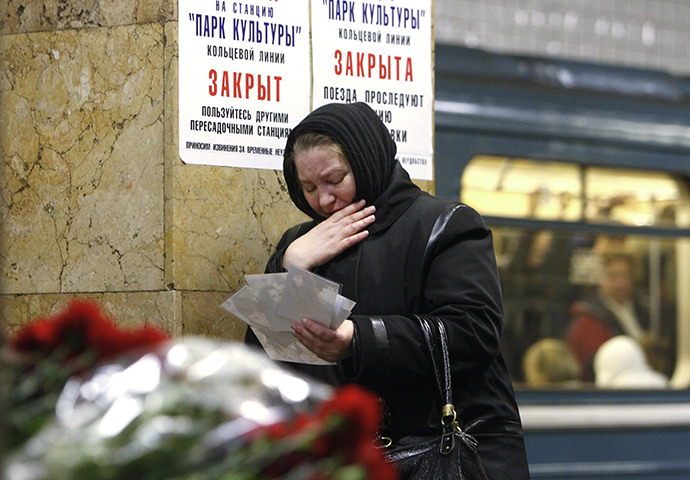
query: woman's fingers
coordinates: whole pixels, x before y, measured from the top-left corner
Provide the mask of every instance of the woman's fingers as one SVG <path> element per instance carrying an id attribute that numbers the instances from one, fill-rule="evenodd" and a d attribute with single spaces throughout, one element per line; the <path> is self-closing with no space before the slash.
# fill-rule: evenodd
<path id="1" fill-rule="evenodd" d="M 351 234 L 355 234 L 374 222 L 376 217 L 372 213 L 360 219 L 355 221 L 349 225 L 350 230 Z"/>
<path id="2" fill-rule="evenodd" d="M 292 263 L 306 269 L 311 269 L 323 264 L 337 256 L 350 247 L 361 241 L 368 236 L 367 226 L 371 225 L 375 220 L 375 206 L 369 206 L 362 208 L 365 204 L 363 200 L 345 207 L 316 226 L 304 235 L 294 241 L 288 248 L 284 256 L 283 263 L 286 268 Z"/>
<path id="3" fill-rule="evenodd" d="M 335 220 L 337 222 L 356 223 L 370 217 L 373 217 L 375 212 L 375 207 L 372 205 L 362 208 L 358 209 L 350 213 L 344 215 L 340 218 Z"/>
<path id="4" fill-rule="evenodd" d="M 336 212 L 328 218 L 337 221 L 341 219 L 349 216 L 357 212 L 362 210 L 365 204 L 365 200 L 360 200 L 347 206 Z"/>
<path id="5" fill-rule="evenodd" d="M 360 200 L 340 210 L 324 221 L 322 224 L 344 225 L 353 224 L 373 215 L 375 211 L 375 207 L 372 205 L 365 207 L 365 200 Z"/>
<path id="6" fill-rule="evenodd" d="M 323 326 L 309 319 L 305 318 L 300 322 L 293 323 L 292 327 L 294 335 L 302 344 L 320 358 L 330 362 L 336 362 L 345 358 L 351 355 L 351 343 L 354 330 L 354 326 L 350 320 L 345 320 L 337 330 L 333 330 Z"/>
<path id="7" fill-rule="evenodd" d="M 369 206 L 363 209 L 358 209 L 337 218 L 333 218 L 339 213 L 343 211 L 342 210 L 323 222 L 313 230 L 321 227 L 339 240 L 345 239 L 350 236 L 355 235 L 375 221 L 375 206 Z"/>

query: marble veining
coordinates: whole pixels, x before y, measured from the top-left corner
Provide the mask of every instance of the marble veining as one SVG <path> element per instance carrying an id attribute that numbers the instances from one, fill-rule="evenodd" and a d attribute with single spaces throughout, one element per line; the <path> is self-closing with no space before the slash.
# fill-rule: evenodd
<path id="1" fill-rule="evenodd" d="M 2 252 L 3 268 L 2 293 L 25 293 L 154 290 L 163 287 L 163 69 L 163 38 L 161 26 L 149 25 L 5 36 L 0 54 L 3 113 L 0 121 L 2 202 L 0 212 L 5 220 L 0 228 L 4 240 Z"/>
<path id="2" fill-rule="evenodd" d="M 107 27 L 168 21 L 177 19 L 177 0 L 47 0 L 43 1 L 27 0 L 6 0 L 0 3 L 0 34 L 9 34 L 78 29 L 93 27 Z"/>

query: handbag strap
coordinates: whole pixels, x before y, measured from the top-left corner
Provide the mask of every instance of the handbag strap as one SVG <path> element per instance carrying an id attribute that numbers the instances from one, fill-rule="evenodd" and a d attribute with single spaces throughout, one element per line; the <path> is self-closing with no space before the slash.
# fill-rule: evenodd
<path id="1" fill-rule="evenodd" d="M 457 421 L 457 415 L 453 404 L 447 334 L 444 324 L 436 317 L 416 315 L 428 348 L 439 392 L 444 403 L 441 413 L 441 421 L 443 432 L 440 450 L 442 454 L 449 454 L 454 448 L 454 432 L 463 433 Z M 438 341 L 434 341 L 434 326 L 437 333 Z"/>
<path id="2" fill-rule="evenodd" d="M 452 390 L 447 336 L 445 325 L 436 317 L 425 315 L 416 315 L 421 327 L 429 352 L 436 380 L 443 403 L 441 415 L 441 420 L 443 431 L 441 446 L 441 454 L 449 454 L 454 449 L 454 440 L 453 433 L 458 432 L 464 435 L 457 421 L 457 417 L 452 398 Z M 432 228 L 424 253 L 424 283 L 428 274 L 433 252 L 442 233 L 457 209 L 464 205 L 456 202 L 448 202 L 438 216 Z M 438 343 L 434 338 L 434 329 L 437 333 Z"/>
<path id="3" fill-rule="evenodd" d="M 439 333 L 439 346 L 437 346 L 434 338 L 433 327 L 427 316 L 416 315 L 421 328 L 426 345 L 430 353 L 430 357 L 440 395 L 446 404 L 452 403 L 452 391 L 450 387 L 450 377 L 448 363 L 447 343 L 442 341 L 445 334 L 445 328 L 441 322 L 438 322 L 437 328 L 443 328 L 443 334 Z"/>
<path id="4" fill-rule="evenodd" d="M 433 226 L 424 251 L 422 280 L 421 291 L 424 292 L 426 283 L 426 279 L 429 271 L 433 253 L 437 246 L 440 237 L 454 213 L 459 208 L 463 206 L 463 204 L 451 202 L 446 204 L 438 215 Z"/>
<path id="5" fill-rule="evenodd" d="M 445 205 L 443 209 L 439 214 L 434 224 L 426 245 L 424 257 L 425 269 L 426 270 L 430 261 L 430 254 L 436 246 L 439 240 L 441 234 L 450 220 L 455 211 L 459 208 L 463 206 L 463 204 L 452 202 Z"/>
<path id="6" fill-rule="evenodd" d="M 451 423 L 455 420 L 455 415 L 452 398 L 452 391 L 447 336 L 444 324 L 436 317 L 416 315 L 422 329 L 430 354 L 440 394 L 444 402 L 444 413 L 441 421 L 448 420 L 447 416 L 453 416 Z M 427 242 L 424 254 L 424 281 L 428 273 L 432 254 L 438 242 L 439 238 L 457 209 L 464 205 L 456 202 L 448 202 L 437 217 Z M 431 322 L 436 328 L 438 333 L 440 352 L 435 342 Z M 446 406 L 451 406 L 447 409 L 453 408 L 453 412 L 446 415 Z M 433 322 L 429 321 L 433 317 Z"/>

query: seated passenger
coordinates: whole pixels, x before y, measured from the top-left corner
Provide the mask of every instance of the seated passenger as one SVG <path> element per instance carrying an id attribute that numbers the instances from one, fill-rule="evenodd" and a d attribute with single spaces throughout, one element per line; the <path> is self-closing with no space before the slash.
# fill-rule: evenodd
<path id="1" fill-rule="evenodd" d="M 635 260 L 630 254 L 617 252 L 602 254 L 603 276 L 597 290 L 587 298 L 572 305 L 570 311 L 572 320 L 566 333 L 566 342 L 581 364 L 582 380 L 593 381 L 592 361 L 595 354 L 603 343 L 617 335 L 626 335 L 640 342 L 648 334 L 649 320 L 648 311 L 635 291 Z"/>
<path id="2" fill-rule="evenodd" d="M 669 388 L 668 378 L 664 375 L 655 371 L 649 366 L 642 346 L 636 341 L 630 337 L 621 335 L 606 341 L 595 354 L 594 363 L 595 385 L 600 388 L 659 389 Z"/>
<path id="3" fill-rule="evenodd" d="M 574 387 L 579 386 L 580 368 L 576 359 L 566 344 L 562 340 L 551 338 L 544 338 L 531 345 L 523 359 L 523 368 L 527 386 L 532 388 L 549 387 Z"/>

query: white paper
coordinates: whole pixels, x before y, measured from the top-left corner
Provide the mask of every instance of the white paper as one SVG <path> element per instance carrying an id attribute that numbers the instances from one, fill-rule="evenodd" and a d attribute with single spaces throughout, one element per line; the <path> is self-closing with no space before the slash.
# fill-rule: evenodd
<path id="1" fill-rule="evenodd" d="M 249 287 L 255 294 L 261 307 L 268 317 L 272 330 L 278 332 L 291 332 L 291 327 L 292 319 L 279 315 L 278 311 L 282 298 L 286 273 L 278 273 L 276 274 L 250 275 L 246 275 L 245 278 Z"/>
<path id="2" fill-rule="evenodd" d="M 356 302 L 349 299 L 340 295 L 336 298 L 334 315 L 330 327 L 331 329 L 336 330 L 342 323 L 350 314 Z"/>
<path id="3" fill-rule="evenodd" d="M 298 321 L 304 318 L 309 318 L 322 325 L 330 328 L 334 317 L 336 300 L 340 289 L 340 285 L 294 265 L 290 265 L 285 280 L 283 294 L 278 311 L 279 315 Z"/>
<path id="4" fill-rule="evenodd" d="M 292 334 L 291 324 L 304 318 L 309 318 L 329 328 L 337 329 L 348 316 L 356 303 L 338 294 L 342 285 L 295 266 L 291 266 L 286 273 L 255 275 L 244 276 L 247 284 L 220 306 L 233 314 L 250 326 L 271 359 L 275 360 L 311 364 L 330 364 L 316 356 L 300 343 Z"/>
<path id="5" fill-rule="evenodd" d="M 328 365 L 333 363 L 325 361 L 319 358 L 305 347 L 289 333 L 263 332 L 256 329 L 252 328 L 267 354 L 272 360 L 317 365 Z"/>

